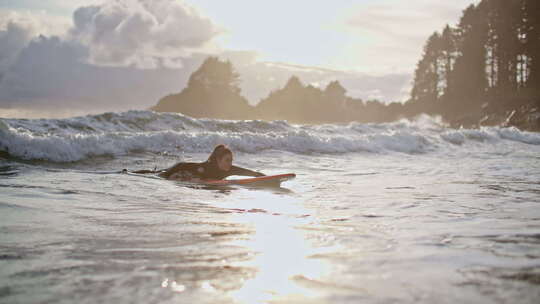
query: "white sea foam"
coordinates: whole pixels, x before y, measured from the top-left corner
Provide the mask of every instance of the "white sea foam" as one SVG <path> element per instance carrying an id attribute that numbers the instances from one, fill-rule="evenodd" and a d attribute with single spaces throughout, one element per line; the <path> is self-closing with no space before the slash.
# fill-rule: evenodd
<path id="1" fill-rule="evenodd" d="M 209 119 L 196 119 L 179 114 L 157 113 L 146 111 L 130 111 L 122 113 L 109 113 L 64 119 L 0 119 L 0 150 L 8 152 L 11 156 L 29 160 L 36 159 L 58 162 L 68 162 L 77 161 L 96 156 L 120 156 L 139 151 L 144 152 L 178 154 L 185 152 L 209 152 L 214 145 L 221 143 L 227 144 L 236 151 L 251 153 L 267 150 L 279 150 L 302 154 L 307 153 L 338 153 L 357 152 L 380 153 L 406 153 L 410 154 L 425 153 L 457 146 L 466 149 L 468 143 L 492 145 L 502 142 L 514 142 L 518 144 L 540 145 L 540 134 L 521 131 L 515 128 L 484 128 L 477 130 L 462 129 L 458 130 L 445 128 L 439 120 L 422 117 L 414 121 L 403 120 L 395 123 L 377 124 L 352 123 L 345 125 L 331 124 L 311 126 L 307 125 L 292 125 L 282 121 L 267 122 L 263 121 L 233 121 Z"/>
<path id="2" fill-rule="evenodd" d="M 514 127 L 509 128 L 501 128 L 496 130 L 500 138 L 524 143 L 534 145 L 540 145 L 540 137 L 538 133 L 526 132 L 521 131 Z"/>

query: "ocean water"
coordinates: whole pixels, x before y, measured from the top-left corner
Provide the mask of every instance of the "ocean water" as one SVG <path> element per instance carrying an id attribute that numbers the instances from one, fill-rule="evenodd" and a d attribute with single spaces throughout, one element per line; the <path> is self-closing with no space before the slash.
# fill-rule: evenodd
<path id="1" fill-rule="evenodd" d="M 268 122 L 195 119 L 175 114 L 132 111 L 62 119 L 0 119 L 0 303 L 537 303 L 540 296 L 540 135 L 511 128 L 448 129 L 438 119 L 427 117 L 385 124 L 292 125 L 282 121 Z M 203 161 L 216 144 L 225 143 L 235 151 L 235 164 L 270 174 L 296 172 L 297 179 L 283 183 L 281 188 L 252 188 L 246 187 L 206 188 L 158 178 L 119 174 L 119 170 L 165 168 L 179 161 Z"/>

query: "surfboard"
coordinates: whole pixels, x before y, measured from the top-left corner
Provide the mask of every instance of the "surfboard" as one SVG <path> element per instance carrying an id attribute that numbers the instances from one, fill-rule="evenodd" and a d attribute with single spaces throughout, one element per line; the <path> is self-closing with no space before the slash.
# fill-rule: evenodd
<path id="1" fill-rule="evenodd" d="M 223 186 L 230 185 L 257 186 L 280 186 L 281 183 L 295 178 L 297 174 L 291 173 L 287 173 L 289 174 L 284 174 L 264 176 L 258 177 L 238 179 L 213 180 L 207 180 L 199 182 L 208 185 L 214 185 L 218 186 L 225 185 Z"/>

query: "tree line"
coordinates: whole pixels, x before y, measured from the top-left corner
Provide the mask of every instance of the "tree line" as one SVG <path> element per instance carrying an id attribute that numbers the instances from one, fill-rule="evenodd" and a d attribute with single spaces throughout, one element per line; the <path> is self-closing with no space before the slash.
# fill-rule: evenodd
<path id="1" fill-rule="evenodd" d="M 447 26 L 440 32 L 434 32 L 426 41 L 422 56 L 416 67 L 410 99 L 403 103 L 399 102 L 385 103 L 375 100 L 366 101 L 347 97 L 345 88 L 337 81 L 330 82 L 324 89 L 303 84 L 297 76 L 291 77 L 284 87 L 272 92 L 255 106 L 251 106 L 241 94 L 238 75 L 229 61 L 221 61 L 216 57 L 208 57 L 198 70 L 191 75 L 187 86 L 182 92 L 164 97 L 152 109 L 158 111 L 180 112 L 195 117 L 207 117 L 227 119 L 247 119 L 286 120 L 299 123 L 358 122 L 384 122 L 413 117 L 421 113 L 441 116 L 454 127 L 504 124 L 516 125 L 525 129 L 540 130 L 540 0 L 482 0 L 476 5 L 471 5 L 464 10 L 459 22 L 455 27 Z"/>
<path id="2" fill-rule="evenodd" d="M 292 76 L 282 88 L 273 91 L 255 106 L 251 106 L 241 94 L 239 75 L 229 61 L 222 61 L 216 57 L 208 57 L 196 71 L 190 76 L 187 86 L 180 93 L 169 95 L 163 98 L 151 109 L 156 111 L 169 112 L 179 112 L 196 118 L 244 119 L 285 120 L 296 123 L 324 123 L 357 121 L 368 122 L 378 122 L 396 120 L 402 111 L 403 105 L 397 102 L 388 105 L 375 100 L 365 102 L 360 99 L 354 99 L 346 95 L 346 89 L 337 81 L 332 81 L 323 89 L 303 84 L 297 76 Z"/>
<path id="3" fill-rule="evenodd" d="M 464 10 L 459 22 L 455 27 L 447 26 L 440 32 L 434 32 L 428 39 L 425 45 L 423 55 L 417 66 L 409 106 L 412 113 L 423 111 L 432 114 L 440 114 L 449 121 L 462 121 L 484 119 L 494 119 L 516 111 L 530 111 L 540 106 L 540 0 L 482 0 L 476 5 L 471 5 Z"/>

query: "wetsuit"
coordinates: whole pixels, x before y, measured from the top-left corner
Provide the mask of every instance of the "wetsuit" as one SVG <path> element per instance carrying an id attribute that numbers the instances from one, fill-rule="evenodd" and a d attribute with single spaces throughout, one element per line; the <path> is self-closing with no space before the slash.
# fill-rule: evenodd
<path id="1" fill-rule="evenodd" d="M 232 175 L 247 176 L 264 176 L 264 174 L 254 171 L 235 166 L 231 166 L 231 169 L 227 171 L 221 170 L 215 163 L 207 162 L 197 163 L 182 162 L 177 164 L 170 168 L 160 172 L 159 176 L 170 179 L 186 179 L 197 178 L 207 180 L 220 180 Z"/>

